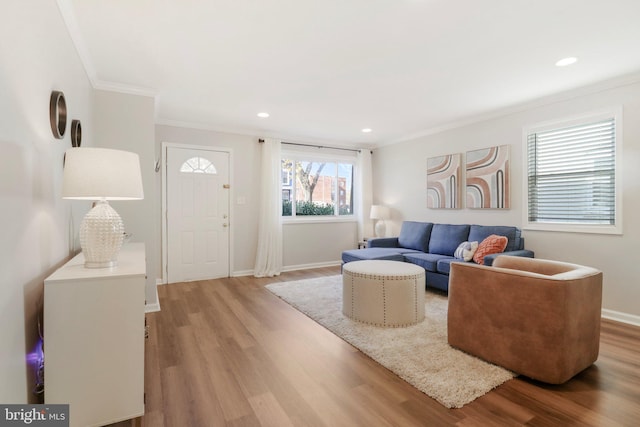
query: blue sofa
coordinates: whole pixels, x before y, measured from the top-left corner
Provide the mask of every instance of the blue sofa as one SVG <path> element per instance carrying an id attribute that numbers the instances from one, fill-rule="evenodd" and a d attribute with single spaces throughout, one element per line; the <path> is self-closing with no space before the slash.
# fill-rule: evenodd
<path id="1" fill-rule="evenodd" d="M 505 251 L 499 254 L 487 255 L 484 259 L 484 265 L 492 265 L 494 259 L 501 254 L 514 256 L 533 257 L 535 253 L 524 249 L 524 239 L 519 228 L 510 226 L 488 226 L 464 224 L 437 224 L 425 222 L 405 221 L 402 225 L 400 236 L 391 238 L 377 238 L 368 240 L 368 247 L 364 249 L 349 250 L 342 252 L 342 259 L 343 263 L 361 260 L 390 260 L 414 263 L 424 268 L 426 272 L 426 286 L 432 287 L 447 291 L 450 268 L 452 262 L 466 262 L 453 256 L 458 245 L 466 241 L 475 241 L 480 242 L 490 235 L 494 234 L 508 237 L 508 242 Z"/>

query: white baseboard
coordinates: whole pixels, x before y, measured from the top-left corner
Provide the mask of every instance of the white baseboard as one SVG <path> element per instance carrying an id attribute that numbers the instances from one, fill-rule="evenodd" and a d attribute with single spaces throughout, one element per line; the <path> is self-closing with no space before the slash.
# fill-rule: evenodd
<path id="1" fill-rule="evenodd" d="M 283 272 L 287 272 L 291 271 L 302 270 L 317 268 L 328 267 L 339 266 L 343 263 L 340 261 L 330 261 L 332 262 L 313 263 L 296 265 L 288 266 L 283 267 Z"/>
<path id="2" fill-rule="evenodd" d="M 636 326 L 640 326 L 640 316 L 630 314 L 616 311 L 607 309 L 602 309 L 602 317 L 607 319 L 629 324 Z"/>
<path id="3" fill-rule="evenodd" d="M 332 262 L 313 263 L 296 265 L 286 266 L 283 267 L 282 272 L 286 272 L 309 269 L 326 267 L 339 266 L 343 263 L 340 261 L 330 261 Z M 254 274 L 254 270 L 243 270 L 241 271 L 236 271 L 232 273 L 231 277 L 250 276 Z"/>
<path id="4" fill-rule="evenodd" d="M 145 313 L 156 312 L 161 311 L 158 294 L 157 286 L 163 284 L 162 279 L 156 279 L 156 301 L 155 303 L 147 304 L 145 306 Z"/>
<path id="5" fill-rule="evenodd" d="M 145 313 L 157 312 L 161 311 L 160 305 L 159 302 L 158 303 L 150 304 L 146 304 L 145 307 Z"/>
<path id="6" fill-rule="evenodd" d="M 231 273 L 231 277 L 235 277 L 250 276 L 254 274 L 254 271 L 252 270 L 243 270 L 241 271 L 235 271 Z"/>

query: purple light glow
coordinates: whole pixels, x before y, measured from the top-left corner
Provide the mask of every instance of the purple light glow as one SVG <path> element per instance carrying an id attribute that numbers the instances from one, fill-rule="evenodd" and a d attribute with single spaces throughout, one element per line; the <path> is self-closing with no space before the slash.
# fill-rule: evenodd
<path id="1" fill-rule="evenodd" d="M 44 358 L 43 349 L 43 341 L 40 337 L 34 348 L 31 352 L 27 354 L 26 359 L 27 363 L 32 366 L 38 368 L 42 362 Z"/>

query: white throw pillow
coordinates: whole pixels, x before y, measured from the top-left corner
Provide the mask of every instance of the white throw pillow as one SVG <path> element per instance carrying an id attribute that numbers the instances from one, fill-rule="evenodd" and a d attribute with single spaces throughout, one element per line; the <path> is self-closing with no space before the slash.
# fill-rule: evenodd
<path id="1" fill-rule="evenodd" d="M 470 261 L 473 257 L 475 253 L 478 248 L 479 243 L 477 241 L 469 242 L 465 241 L 458 246 L 454 253 L 454 258 L 461 259 L 465 261 Z"/>

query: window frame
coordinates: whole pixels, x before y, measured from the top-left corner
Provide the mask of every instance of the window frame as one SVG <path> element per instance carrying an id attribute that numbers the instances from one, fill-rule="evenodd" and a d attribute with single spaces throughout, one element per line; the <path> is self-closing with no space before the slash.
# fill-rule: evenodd
<path id="1" fill-rule="evenodd" d="M 217 171 L 214 165 L 207 159 L 203 157 L 198 156 L 194 156 L 184 161 L 180 168 L 180 173 L 204 174 L 213 175 L 217 175 Z M 197 160 L 198 164 L 198 168 L 194 168 L 191 163 L 189 163 L 193 160 Z M 201 164 L 204 160 L 206 167 L 203 168 Z M 193 170 L 185 170 L 185 166 L 190 168 Z M 210 167 L 213 171 L 207 171 Z"/>
<path id="2" fill-rule="evenodd" d="M 623 111 L 621 105 L 562 119 L 533 124 L 524 127 L 522 137 L 523 181 L 522 185 L 523 193 L 522 223 L 525 230 L 549 231 L 562 232 L 621 235 L 623 228 L 622 206 L 623 130 Z M 530 134 L 580 125 L 585 125 L 610 118 L 614 118 L 615 128 L 615 170 L 614 174 L 615 180 L 614 188 L 615 200 L 615 214 L 614 225 L 600 224 L 577 224 L 562 222 L 533 222 L 529 220 L 528 164 L 528 138 Z"/>
<path id="3" fill-rule="evenodd" d="M 357 157 L 353 156 L 327 153 L 319 154 L 313 151 L 301 150 L 285 150 L 283 149 L 281 153 L 281 160 L 286 158 L 293 161 L 322 162 L 329 162 L 339 164 L 350 164 L 353 169 L 353 173 L 352 192 L 355 194 L 353 198 L 355 202 L 356 187 Z M 283 223 L 302 223 L 353 222 L 357 221 L 356 202 L 351 210 L 351 214 L 341 215 L 335 213 L 335 208 L 333 215 L 299 215 L 283 216 L 281 210 L 280 217 Z M 291 184 L 292 190 L 290 196 L 293 203 L 296 197 L 294 188 L 297 178 L 294 171 L 291 175 Z M 281 179 L 280 186 L 280 205 L 282 205 L 283 199 L 282 197 L 283 191 L 288 189 L 283 187 L 284 182 Z M 340 189 L 336 178 L 333 190 L 338 197 Z"/>

